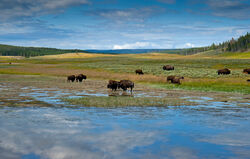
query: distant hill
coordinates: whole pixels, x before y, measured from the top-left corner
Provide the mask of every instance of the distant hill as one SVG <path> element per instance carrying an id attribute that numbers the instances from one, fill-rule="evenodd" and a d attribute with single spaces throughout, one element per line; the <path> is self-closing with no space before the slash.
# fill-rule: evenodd
<path id="1" fill-rule="evenodd" d="M 213 43 L 211 46 L 199 47 L 195 48 L 179 49 L 175 50 L 175 54 L 190 55 L 199 53 L 203 53 L 207 55 L 221 55 L 227 53 L 235 53 L 244 52 L 246 53 L 250 51 L 250 34 L 248 33 L 245 35 L 241 36 L 237 39 L 232 38 L 231 40 L 220 43 L 217 45 Z"/>
<path id="2" fill-rule="evenodd" d="M 213 50 L 218 49 L 219 49 L 224 52 L 244 52 L 250 50 L 250 34 L 248 33 L 245 35 L 241 36 L 237 39 L 232 38 L 231 40 L 221 43 L 217 45 L 213 44 L 210 46 Z"/>
<path id="3" fill-rule="evenodd" d="M 28 57 L 35 56 L 52 55 L 67 53 L 83 52 L 87 52 L 83 50 L 73 49 L 60 49 L 52 48 L 34 47 L 22 47 L 18 46 L 4 45 L 0 44 L 0 56 L 23 56 Z"/>

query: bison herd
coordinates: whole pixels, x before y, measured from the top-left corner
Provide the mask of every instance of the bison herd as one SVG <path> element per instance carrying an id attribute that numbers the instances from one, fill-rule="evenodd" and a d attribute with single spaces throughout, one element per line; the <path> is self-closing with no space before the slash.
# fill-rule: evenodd
<path id="1" fill-rule="evenodd" d="M 122 89 L 123 91 L 127 91 L 125 90 L 130 89 L 132 93 L 132 91 L 134 87 L 134 83 L 132 81 L 128 80 L 123 80 L 117 81 L 113 80 L 109 80 L 107 87 L 108 88 L 112 90 L 112 91 L 116 91 L 118 89 Z M 71 75 L 67 77 L 67 81 L 70 82 L 74 82 L 74 81 L 78 82 L 82 82 L 82 81 L 87 79 L 87 76 L 82 74 L 78 74 L 80 75 Z M 166 81 L 175 84 L 181 84 L 181 80 L 185 78 L 183 77 L 170 75 L 169 77 L 168 75 Z M 217 70 L 218 75 L 226 75 L 231 74 L 231 70 L 227 69 L 229 68 L 225 68 L 223 69 Z M 162 67 L 164 71 L 165 70 L 170 71 L 170 70 L 174 70 L 174 66 L 168 65 L 166 65 Z M 142 75 L 144 74 L 142 70 L 143 69 L 139 69 L 135 70 L 136 75 L 137 74 Z M 243 73 L 250 74 L 250 69 L 245 69 L 244 68 Z M 247 82 L 250 82 L 250 79 L 248 79 Z"/>
<path id="2" fill-rule="evenodd" d="M 174 76 L 172 75 L 167 77 L 167 82 L 169 82 L 169 81 L 174 84 L 181 84 L 181 81 L 179 80 L 184 79 L 184 77 Z M 220 75 L 226 75 L 231 74 L 231 70 L 227 69 L 229 68 L 223 68 L 225 69 L 221 69 L 217 70 L 217 74 Z M 174 66 L 169 65 L 165 65 L 161 68 L 164 70 L 169 71 L 174 70 Z M 143 69 L 139 69 L 134 72 L 137 74 L 142 75 L 144 74 L 142 70 Z M 250 69 L 245 69 L 244 68 L 243 73 L 250 74 Z M 248 79 L 247 82 L 250 82 L 250 79 Z"/>

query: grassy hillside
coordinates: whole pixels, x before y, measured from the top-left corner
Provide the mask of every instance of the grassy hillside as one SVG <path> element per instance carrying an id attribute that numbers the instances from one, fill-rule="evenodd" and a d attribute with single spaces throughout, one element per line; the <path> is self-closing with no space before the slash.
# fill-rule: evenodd
<path id="1" fill-rule="evenodd" d="M 67 50 L 52 48 L 34 47 L 22 47 L 18 46 L 4 45 L 0 44 L 0 56 L 23 56 L 27 57 L 36 56 L 51 55 L 60 54 L 76 52 L 85 52 L 87 51 L 79 50 Z"/>

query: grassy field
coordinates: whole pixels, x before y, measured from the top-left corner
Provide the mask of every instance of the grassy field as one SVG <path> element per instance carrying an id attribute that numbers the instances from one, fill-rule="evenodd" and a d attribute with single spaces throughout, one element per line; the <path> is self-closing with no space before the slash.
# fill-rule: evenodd
<path id="1" fill-rule="evenodd" d="M 250 68 L 250 53 L 241 53 L 236 54 L 226 53 L 220 56 L 210 55 L 191 55 L 187 56 L 159 53 L 145 54 L 113 55 L 74 53 L 71 54 L 57 55 L 27 58 L 0 57 L 0 74 L 41 75 L 64 76 L 81 73 L 86 74 L 89 78 L 106 80 L 111 79 L 121 80 L 122 79 L 129 79 L 137 83 L 142 83 L 153 87 L 169 89 L 188 90 L 207 91 L 232 92 L 250 94 L 250 83 L 245 80 L 250 79 L 250 75 L 241 73 L 244 68 Z M 169 75 L 176 75 L 185 77 L 181 85 L 175 85 L 166 83 L 166 77 Z M 217 75 L 217 70 L 226 67 L 232 70 L 232 74 L 228 75 Z M 175 66 L 175 71 L 166 71 L 162 70 L 162 66 L 168 64 Z M 135 69 L 142 69 L 145 73 L 143 76 L 135 75 Z M 10 66 L 9 62 L 13 63 Z"/>

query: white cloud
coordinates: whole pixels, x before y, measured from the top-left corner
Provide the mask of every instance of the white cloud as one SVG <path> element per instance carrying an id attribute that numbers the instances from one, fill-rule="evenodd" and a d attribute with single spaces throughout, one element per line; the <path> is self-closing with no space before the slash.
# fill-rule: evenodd
<path id="1" fill-rule="evenodd" d="M 143 22 L 147 19 L 151 17 L 162 13 L 165 12 L 165 9 L 160 7 L 151 6 L 151 7 L 136 8 L 120 9 L 97 9 L 86 12 L 90 15 L 99 17 L 113 21 L 113 22 L 122 23 L 129 21 L 131 22 L 132 21 Z"/>
<path id="2" fill-rule="evenodd" d="M 186 48 L 190 48 L 195 47 L 195 45 L 191 43 L 187 43 L 183 46 Z"/>
<path id="3" fill-rule="evenodd" d="M 114 49 L 140 49 L 155 46 L 151 43 L 147 42 L 138 42 L 129 44 L 118 45 L 114 45 L 113 48 Z"/>
<path id="4" fill-rule="evenodd" d="M 44 14 L 55 13 L 59 12 L 64 11 L 64 9 L 70 6 L 80 5 L 89 3 L 88 0 L 59 0 L 61 1 L 55 0 L 35 0 L 37 1 L 31 0 L 10 0 L 12 1 L 6 0 L 1 0 L 0 7 L 1 12 L 0 16 L 1 20 L 8 20 L 14 18 L 39 16 Z"/>

